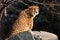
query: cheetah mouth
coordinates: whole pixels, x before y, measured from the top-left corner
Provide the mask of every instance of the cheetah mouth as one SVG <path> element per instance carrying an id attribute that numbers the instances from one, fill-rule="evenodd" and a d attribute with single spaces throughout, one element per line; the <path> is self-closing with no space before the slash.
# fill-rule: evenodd
<path id="1" fill-rule="evenodd" d="M 36 12 L 35 15 L 38 15 L 40 13 Z"/>

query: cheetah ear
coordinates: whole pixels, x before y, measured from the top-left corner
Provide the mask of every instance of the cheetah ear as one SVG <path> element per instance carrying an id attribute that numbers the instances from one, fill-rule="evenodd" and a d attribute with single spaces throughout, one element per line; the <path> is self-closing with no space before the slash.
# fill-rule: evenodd
<path id="1" fill-rule="evenodd" d="M 31 9 L 29 7 L 31 6 L 28 6 L 28 9 Z"/>
<path id="2" fill-rule="evenodd" d="M 30 6 L 31 5 L 26 6 L 29 8 Z"/>
<path id="3" fill-rule="evenodd" d="M 33 9 L 32 7 L 28 6 L 29 11 Z"/>

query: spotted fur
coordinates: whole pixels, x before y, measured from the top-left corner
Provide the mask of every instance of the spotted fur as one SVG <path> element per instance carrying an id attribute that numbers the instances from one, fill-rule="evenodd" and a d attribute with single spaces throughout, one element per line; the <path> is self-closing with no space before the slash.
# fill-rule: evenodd
<path id="1" fill-rule="evenodd" d="M 31 30 L 32 30 L 33 26 L 33 19 L 37 14 L 35 13 L 39 13 L 39 7 L 37 6 L 31 6 L 26 9 L 21 11 L 18 18 L 15 22 L 13 26 L 13 30 L 11 31 L 11 35 L 10 36 L 16 35 L 17 33 L 26 31 Z"/>

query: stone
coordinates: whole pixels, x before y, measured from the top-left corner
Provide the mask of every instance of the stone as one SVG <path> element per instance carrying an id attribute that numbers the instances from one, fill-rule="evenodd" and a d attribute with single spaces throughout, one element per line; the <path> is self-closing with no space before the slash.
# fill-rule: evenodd
<path id="1" fill-rule="evenodd" d="M 36 39 L 36 40 L 40 39 L 38 40 L 58 40 L 58 39 L 57 35 L 49 32 L 43 31 L 38 32 L 40 31 L 33 31 L 34 35 L 34 36 Z"/>
<path id="2" fill-rule="evenodd" d="M 58 40 L 58 38 L 56 34 L 51 33 L 43 31 L 28 31 L 20 33 L 19 33 L 13 37 L 6 39 L 7 40 Z"/>
<path id="3" fill-rule="evenodd" d="M 33 33 L 30 31 L 27 31 L 19 33 L 13 37 L 8 38 L 5 40 L 34 40 Z"/>

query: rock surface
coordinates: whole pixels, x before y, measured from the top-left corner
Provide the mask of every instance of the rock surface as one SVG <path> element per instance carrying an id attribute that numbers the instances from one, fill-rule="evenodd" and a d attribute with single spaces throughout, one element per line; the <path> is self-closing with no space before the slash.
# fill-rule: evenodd
<path id="1" fill-rule="evenodd" d="M 38 32 L 40 31 L 25 31 L 27 32 L 19 33 L 13 37 L 6 39 L 7 40 L 58 40 L 58 39 L 57 35 L 47 32 L 43 31 Z"/>
<path id="2" fill-rule="evenodd" d="M 57 34 L 56 36 L 55 34 L 43 31 L 37 32 L 39 31 L 33 31 L 34 35 L 34 36 L 36 39 L 34 40 L 39 40 L 37 39 L 44 40 L 58 40 Z"/>

